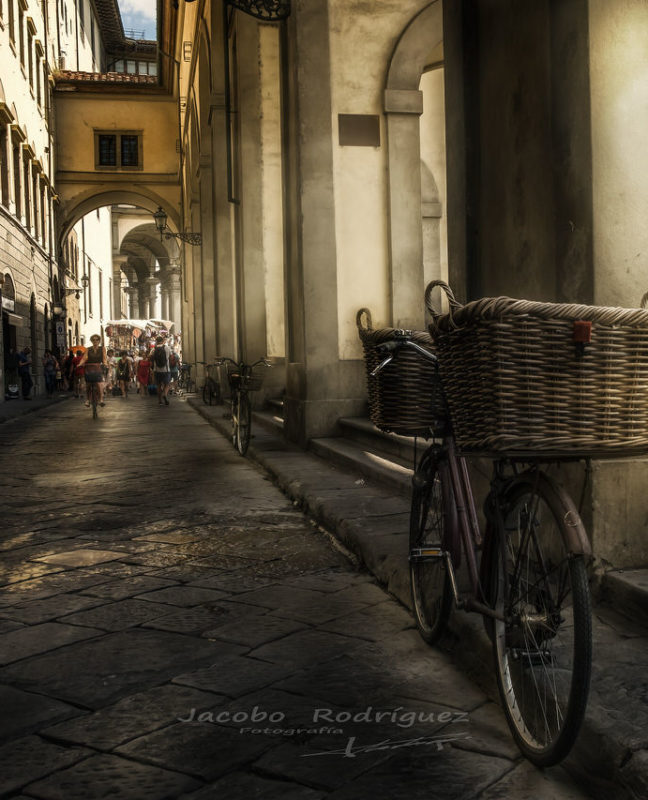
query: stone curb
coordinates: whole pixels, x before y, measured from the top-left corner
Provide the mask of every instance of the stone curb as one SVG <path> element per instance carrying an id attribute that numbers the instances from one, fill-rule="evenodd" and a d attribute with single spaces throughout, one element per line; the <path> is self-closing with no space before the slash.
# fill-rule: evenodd
<path id="1" fill-rule="evenodd" d="M 253 437 L 247 455 L 270 474 L 284 493 L 344 544 L 393 596 L 411 611 L 407 554 L 409 503 L 397 490 L 391 492 L 293 445 L 253 423 Z M 595 648 L 593 672 L 601 685 L 601 692 L 592 691 L 585 720 L 575 747 L 563 764 L 596 798 L 612 797 L 616 800 L 639 800 L 648 797 L 648 731 L 644 734 L 625 693 L 630 686 L 635 694 L 643 691 L 636 683 L 623 686 L 623 671 L 627 663 L 618 661 L 616 646 Z M 493 670 L 491 646 L 484 632 L 482 621 L 478 616 L 453 611 L 449 632 L 442 644 L 494 700 L 499 703 Z M 208 407 L 197 398 L 188 398 L 189 404 L 214 427 L 229 438 L 229 422 L 223 418 L 224 406 Z M 628 660 L 645 663 L 645 638 L 637 637 L 636 653 L 631 650 Z M 620 674 L 616 696 L 611 697 L 606 682 L 614 681 L 615 669 Z M 626 635 L 620 634 L 617 639 L 628 647 Z"/>
<path id="2" fill-rule="evenodd" d="M 19 399 L 4 401 L 0 406 L 0 425 L 28 414 L 34 413 L 50 407 L 60 402 L 72 399 L 72 395 L 68 393 L 58 393 L 51 398 L 41 397 L 37 397 L 30 401 Z"/>

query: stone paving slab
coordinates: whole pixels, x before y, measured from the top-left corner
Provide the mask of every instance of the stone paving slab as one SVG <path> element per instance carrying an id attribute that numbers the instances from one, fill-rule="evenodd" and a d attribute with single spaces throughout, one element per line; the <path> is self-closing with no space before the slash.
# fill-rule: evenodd
<path id="1" fill-rule="evenodd" d="M 80 704 L 88 708 L 100 708 L 133 692 L 168 680 L 191 663 L 202 666 L 216 661 L 226 653 L 237 653 L 243 649 L 233 644 L 215 643 L 202 639 L 193 639 L 189 650 L 187 638 L 177 634 L 136 628 L 129 630 L 105 635 L 89 643 L 81 642 L 0 670 L 0 682 L 8 681 L 25 690 L 39 690 L 65 701 Z"/>
<path id="2" fill-rule="evenodd" d="M 2 712 L 0 716 L 0 742 L 7 742 L 19 739 L 40 729 L 44 726 L 84 713 L 75 707 L 57 700 L 23 691 L 7 686 L 0 686 L 0 706 Z"/>
<path id="3" fill-rule="evenodd" d="M 180 718 L 185 718 L 193 711 L 197 714 L 214 709 L 227 699 L 216 694 L 202 691 L 189 685 L 166 684 L 131 695 L 108 707 L 44 729 L 42 734 L 54 740 L 86 745 L 95 749 L 109 751 L 124 743 L 146 735 L 165 726 L 177 723 Z"/>
<path id="4" fill-rule="evenodd" d="M 91 627 L 82 628 L 55 622 L 48 622 L 7 633 L 3 636 L 2 647 L 0 654 L 0 665 L 6 665 L 26 659 L 32 656 L 59 648 L 74 642 L 96 637 L 102 632 Z"/>
<path id="5" fill-rule="evenodd" d="M 175 800 L 180 793 L 198 787 L 199 783 L 187 775 L 165 769 L 142 764 L 112 755 L 95 755 L 83 762 L 57 772 L 42 780 L 28 785 L 27 790 L 31 795 L 42 800 L 70 800 L 78 798 L 85 800 L 102 800 L 108 797 L 112 800 Z"/>
<path id="6" fill-rule="evenodd" d="M 0 771 L 0 796 L 4 797 L 10 793 L 14 792 L 32 781 L 56 770 L 60 770 L 85 759 L 93 752 L 84 748 L 76 748 L 64 747 L 45 741 L 39 737 L 34 735 L 8 742 L 0 746 L 0 763 L 3 767 Z"/>

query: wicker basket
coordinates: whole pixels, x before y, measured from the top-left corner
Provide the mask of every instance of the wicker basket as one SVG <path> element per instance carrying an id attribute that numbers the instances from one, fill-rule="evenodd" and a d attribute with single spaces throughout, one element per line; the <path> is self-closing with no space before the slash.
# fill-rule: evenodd
<path id="1" fill-rule="evenodd" d="M 463 452 L 475 452 L 568 458 L 589 456 L 599 458 L 648 454 L 648 311 L 537 302 L 500 297 L 478 300 L 436 316 L 429 329 L 435 340 L 441 376 L 458 445 Z"/>
<path id="2" fill-rule="evenodd" d="M 227 375 L 229 384 L 231 389 L 245 388 L 249 391 L 258 391 L 262 386 L 266 368 L 263 364 L 253 368 L 250 373 L 243 375 L 237 365 L 227 363 Z"/>
<path id="3" fill-rule="evenodd" d="M 381 430 L 407 436 L 429 436 L 431 431 L 437 430 L 445 418 L 443 399 L 437 371 L 434 365 L 412 350 L 402 348 L 396 358 L 375 377 L 370 374 L 384 359 L 386 355 L 377 350 L 378 345 L 391 340 L 399 333 L 406 333 L 419 345 L 432 352 L 433 344 L 430 335 L 424 331 L 401 331 L 391 328 L 373 330 L 370 310 L 364 308 L 357 311 L 356 321 L 364 353 L 367 377 L 368 398 L 371 421 Z"/>

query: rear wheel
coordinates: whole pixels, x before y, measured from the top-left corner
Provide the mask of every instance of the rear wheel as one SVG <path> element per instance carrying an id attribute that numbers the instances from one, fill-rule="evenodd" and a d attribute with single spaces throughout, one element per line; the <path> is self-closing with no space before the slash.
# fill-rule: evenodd
<path id="1" fill-rule="evenodd" d="M 558 763 L 568 754 L 577 736 L 586 709 L 591 669 L 591 606 L 584 556 L 570 552 L 569 525 L 581 524 L 577 512 L 570 500 L 543 475 L 522 476 L 503 500 L 500 524 L 495 526 L 492 556 L 495 580 L 488 590 L 504 620 L 493 622 L 493 643 L 498 686 L 509 726 L 523 754 L 536 765 L 543 767 Z"/>
<path id="2" fill-rule="evenodd" d="M 238 421 L 235 439 L 235 445 L 238 451 L 241 455 L 245 455 L 248 449 L 251 433 L 251 409 L 248 397 L 246 393 L 242 392 L 238 394 L 238 402 L 237 417 Z"/>
<path id="3" fill-rule="evenodd" d="M 438 458 L 438 452 L 426 452 L 414 475 L 410 520 L 410 578 L 412 605 L 417 627 L 422 638 L 431 645 L 441 636 L 447 624 L 452 602 L 452 587 L 445 560 L 441 554 L 450 546 L 453 533 L 457 531 L 457 512 L 453 501 L 447 462 Z"/>

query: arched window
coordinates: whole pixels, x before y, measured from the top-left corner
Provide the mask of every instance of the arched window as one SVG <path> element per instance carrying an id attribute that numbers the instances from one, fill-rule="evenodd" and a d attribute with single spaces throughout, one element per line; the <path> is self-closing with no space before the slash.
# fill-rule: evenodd
<path id="1" fill-rule="evenodd" d="M 2 288 L 2 307 L 8 311 L 15 311 L 15 286 L 11 276 L 9 273 L 5 273 L 4 280 L 4 284 Z"/>

